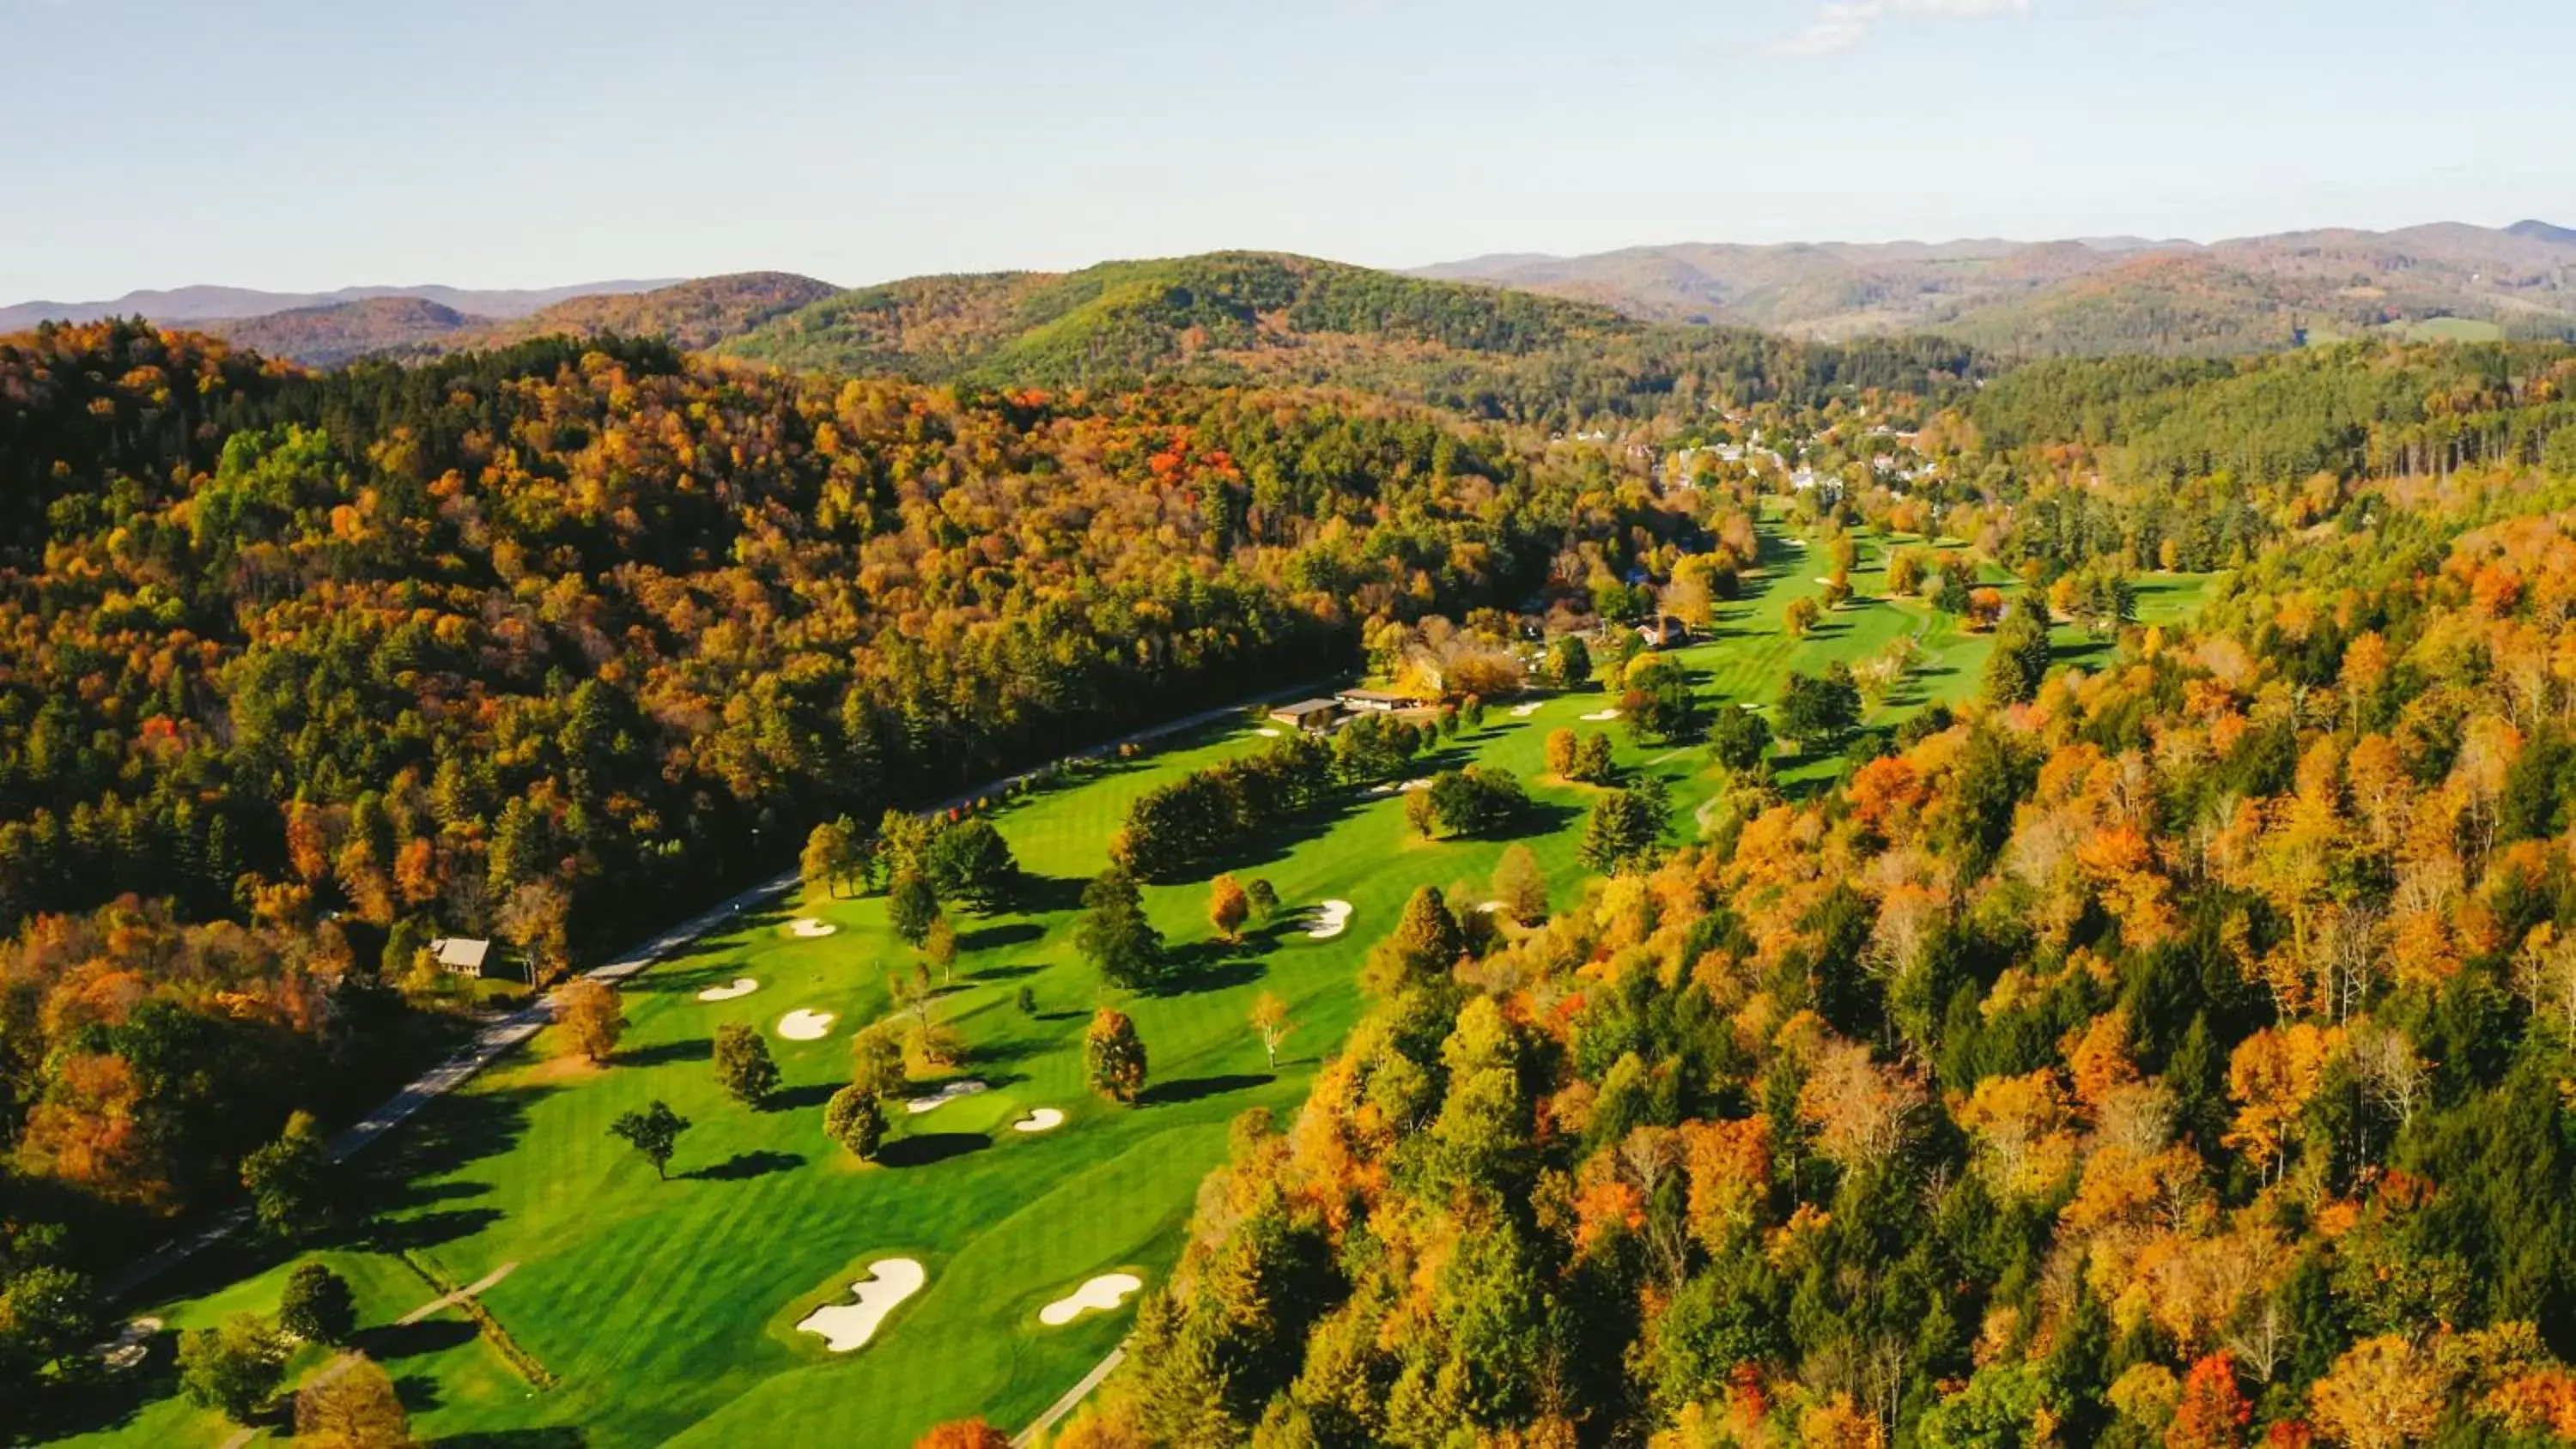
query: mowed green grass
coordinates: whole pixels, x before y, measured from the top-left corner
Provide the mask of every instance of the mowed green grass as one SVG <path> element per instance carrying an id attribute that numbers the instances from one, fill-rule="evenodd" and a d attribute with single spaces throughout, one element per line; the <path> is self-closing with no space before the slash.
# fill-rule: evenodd
<path id="1" fill-rule="evenodd" d="M 1193 967 L 1169 993 L 1109 990 L 1071 947 L 1077 899 L 1134 797 L 1184 771 L 1268 744 L 1248 722 L 1206 730 L 1143 760 L 1010 803 L 993 817 L 1035 883 L 1026 909 L 958 920 L 963 953 L 937 1013 L 970 1044 L 969 1074 L 993 1089 L 896 1122 L 885 1163 L 860 1166 L 822 1136 L 821 1101 L 847 1079 L 849 1036 L 891 1010 L 885 977 L 913 959 L 887 929 L 883 899 L 820 899 L 746 917 L 628 987 L 629 1032 L 615 1063 L 596 1069 L 567 1057 L 553 1035 L 424 1113 L 371 1168 L 392 1185 L 383 1235 L 457 1284 L 517 1264 L 483 1301 L 511 1338 L 559 1381 L 538 1391 L 455 1314 L 372 1338 L 428 1439 L 573 1431 L 593 1445 L 906 1445 L 935 1421 L 977 1413 L 1016 1430 L 1079 1378 L 1127 1331 L 1133 1306 L 1045 1329 L 1037 1310 L 1094 1275 L 1126 1269 L 1158 1284 L 1173 1267 L 1199 1180 L 1223 1159 L 1228 1122 L 1249 1107 L 1293 1114 L 1318 1064 L 1364 1007 L 1354 981 L 1364 955 L 1423 883 L 1476 902 L 1507 842 L 1414 839 L 1395 795 L 1356 793 L 1336 811 L 1221 863 L 1241 876 L 1266 875 L 1291 908 L 1342 898 L 1357 908 L 1343 937 L 1316 942 L 1289 925 L 1226 957 L 1211 949 L 1203 880 L 1147 890 L 1148 909 Z M 1772 528 L 1751 597 L 1724 607 L 1713 638 L 1682 651 L 1712 704 L 1770 703 L 1787 672 L 1861 660 L 1905 634 L 1921 639 L 1928 664 L 1871 722 L 1974 693 L 1988 643 L 1917 602 L 1880 600 L 1885 541 L 1864 537 L 1853 581 L 1863 594 L 1803 640 L 1788 640 L 1778 622 L 1790 598 L 1821 592 L 1822 548 L 1798 549 Z M 1498 707 L 1421 771 L 1478 758 L 1530 781 L 1535 810 L 1524 834 L 1563 902 L 1584 889 L 1575 849 L 1593 790 L 1543 779 L 1543 737 L 1558 726 L 1612 731 L 1624 764 L 1669 782 L 1678 837 L 1719 784 L 1699 747 L 1638 746 L 1621 726 L 1579 723 L 1609 701 L 1579 692 L 1547 700 L 1525 718 Z M 861 1351 L 834 1355 L 793 1324 L 891 1255 L 919 1259 L 930 1278 Z M 1153 1093 L 1134 1108 L 1102 1103 L 1083 1088 L 1080 1040 L 1091 1010 L 1107 1001 L 1132 1014 L 1151 1055 Z M 138 1377 L 120 1419 L 87 1435 L 106 1443 L 220 1444 L 231 1427 L 174 1397 L 165 1367 Z M 711 1033 L 726 1021 L 761 1029 L 785 1072 L 784 1105 L 756 1112 L 722 1096 L 711 1070 Z M 367 1325 L 383 1325 L 435 1293 L 389 1251 L 324 1254 L 354 1279 Z M 616 1115 L 658 1097 L 693 1120 L 665 1182 L 606 1129 Z M 283 1265 L 152 1310 L 182 1328 L 276 1306 Z M 1272 1072 L 1245 1018 L 1265 989 L 1290 1001 L 1298 1027 Z M 774 1024 L 798 1007 L 837 1015 L 826 1040 L 785 1042 Z M 1068 1114 L 1055 1132 L 1022 1135 L 1009 1124 L 1042 1105 Z M 761 982 L 752 996 L 709 1005 L 695 993 L 744 975 Z M 1782 762 L 1792 783 L 1838 769 L 1827 759 Z M 799 913 L 837 927 L 819 939 L 786 932 Z"/>

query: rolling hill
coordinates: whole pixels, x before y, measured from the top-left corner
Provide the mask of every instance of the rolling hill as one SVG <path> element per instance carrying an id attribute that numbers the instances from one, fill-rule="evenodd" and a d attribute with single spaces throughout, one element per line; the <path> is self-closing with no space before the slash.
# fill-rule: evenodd
<path id="1" fill-rule="evenodd" d="M 1010 273 L 917 278 L 833 295 L 753 329 L 719 350 L 785 366 L 890 372 L 923 379 L 1070 385 L 1157 374 L 1276 374 L 1329 369 L 1349 351 L 1423 359 L 1462 355 L 1528 356 L 1576 339 L 1617 337 L 1638 331 L 1637 323 L 1606 307 L 1483 286 L 1420 279 L 1297 256 L 1231 252 L 1165 260 L 1111 262 L 1068 274 Z"/>
<path id="2" fill-rule="evenodd" d="M 2142 351 L 2216 355 L 2292 345 L 2303 336 L 2346 335 L 2378 328 L 2412 331 L 2441 318 L 2490 336 L 2576 336 L 2576 231 L 2529 220 L 2501 230 L 2447 223 L 2387 232 L 2316 230 L 2203 244 L 2121 237 L 2029 243 L 1987 239 L 1942 243 L 1653 246 L 1582 256 L 1495 255 L 1419 269 L 1418 277 L 1479 281 L 1601 305 L 1643 320 L 1743 325 L 1827 339 L 1927 329 L 2001 351 L 2038 354 Z"/>

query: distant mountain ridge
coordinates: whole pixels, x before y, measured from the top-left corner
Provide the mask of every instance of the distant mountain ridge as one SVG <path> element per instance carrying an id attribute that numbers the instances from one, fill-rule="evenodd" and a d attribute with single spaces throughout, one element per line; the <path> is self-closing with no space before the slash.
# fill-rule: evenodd
<path id="1" fill-rule="evenodd" d="M 112 300 L 68 303 L 40 300 L 0 307 L 0 333 L 24 330 L 45 321 L 88 322 L 114 316 L 142 316 L 157 323 L 174 324 L 250 318 L 388 298 L 410 298 L 432 303 L 470 317 L 511 320 L 583 296 L 637 293 L 668 287 L 683 279 L 602 280 L 538 289 L 465 289 L 436 284 L 409 286 L 353 286 L 326 292 L 288 293 L 204 284 L 167 290 L 138 290 Z"/>
<path id="2" fill-rule="evenodd" d="M 2534 220 L 2499 229 L 2444 222 L 2388 232 L 2324 229 L 2210 243 L 2119 237 L 2033 242 L 1981 238 L 1933 243 L 1642 246 L 1583 256 L 1500 254 L 1416 269 L 1411 276 L 1486 283 L 1608 306 L 1640 320 L 1741 325 L 1827 339 L 1928 330 L 2006 352 L 2057 353 L 2154 352 L 2220 354 L 2260 350 L 2375 329 L 2445 328 L 2446 335 L 2576 337 L 2576 231 Z"/>

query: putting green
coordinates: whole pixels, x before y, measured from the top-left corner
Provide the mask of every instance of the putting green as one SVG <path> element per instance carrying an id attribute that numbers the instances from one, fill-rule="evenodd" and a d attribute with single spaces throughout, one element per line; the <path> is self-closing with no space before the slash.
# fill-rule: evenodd
<path id="1" fill-rule="evenodd" d="M 1187 962 L 1180 990 L 1145 996 L 1106 989 L 1070 944 L 1078 897 L 1134 797 L 1188 769 L 1268 745 L 1258 726 L 1236 722 L 1006 803 L 992 816 L 1035 885 L 1026 909 L 957 919 L 960 960 L 935 1010 L 972 1048 L 956 1074 L 989 1084 L 921 1114 L 897 1112 L 881 1164 L 859 1166 L 821 1134 L 822 1102 L 848 1078 L 850 1035 L 895 1011 L 885 977 L 914 958 L 889 932 L 883 899 L 807 898 L 743 918 L 629 984 L 630 1029 L 614 1065 L 596 1069 L 564 1055 L 553 1034 L 431 1108 L 376 1153 L 370 1168 L 390 1184 L 381 1251 L 326 1253 L 358 1286 L 364 1323 L 378 1325 L 438 1295 L 393 1249 L 452 1284 L 518 1263 L 482 1302 L 519 1352 L 556 1381 L 538 1390 L 455 1313 L 368 1338 L 406 1396 L 422 1439 L 573 1429 L 592 1445 L 907 1445 L 932 1422 L 977 1413 L 1016 1429 L 1075 1382 L 1127 1332 L 1136 1298 L 1041 1328 L 1041 1313 L 1075 1287 L 1123 1274 L 1156 1284 L 1170 1273 L 1200 1178 L 1223 1158 L 1229 1120 L 1255 1106 L 1293 1114 L 1316 1067 L 1361 1011 L 1356 970 L 1418 884 L 1441 885 L 1476 903 L 1508 841 L 1419 841 L 1404 826 L 1401 794 L 1352 793 L 1336 812 L 1265 841 L 1225 868 L 1270 879 L 1288 910 L 1239 954 L 1211 943 L 1204 881 L 1146 890 L 1147 909 Z M 1973 693 L 1989 642 L 1913 600 L 1880 600 L 1883 541 L 1863 535 L 1854 600 L 1802 640 L 1780 630 L 1788 600 L 1818 593 L 1815 552 L 1787 549 L 1773 523 L 1753 597 L 1723 607 L 1713 637 L 1679 652 L 1712 702 L 1769 704 L 1786 674 L 1864 658 L 1909 634 L 1924 648 L 1924 669 L 1872 715 L 1873 723 Z M 1575 848 L 1593 790 L 1543 779 L 1543 737 L 1607 703 L 1595 692 L 1502 711 L 1443 751 L 1442 765 L 1479 758 L 1529 781 L 1535 822 L 1526 836 L 1561 902 L 1583 889 Z M 75 1438 L 130 1444 L 219 1444 L 231 1427 L 174 1397 L 166 1335 L 152 1367 L 123 1380 Z M 1129 1011 L 1150 1052 L 1152 1091 L 1132 1109 L 1102 1103 L 1084 1088 L 1080 1036 L 1101 1002 Z M 184 1328 L 275 1306 L 286 1263 L 246 1272 L 236 1256 L 163 1286 L 177 1301 L 134 1305 Z M 918 1262 L 927 1277 L 860 1349 L 837 1354 L 797 1323 L 894 1259 Z M 782 1067 L 782 1106 L 757 1113 L 723 1096 L 711 1065 L 713 1031 L 733 1021 L 762 1032 Z M 1640 747 L 1611 725 L 1623 764 L 1667 779 L 1680 836 L 1717 785 L 1701 748 Z M 692 1120 L 665 1181 L 606 1129 L 617 1115 L 658 1097 Z M 1296 1027 L 1273 1072 L 1246 1017 L 1263 990 L 1287 999 Z M 822 1040 L 786 1040 L 771 1029 L 789 1007 L 834 1017 Z M 1349 903 L 1348 930 L 1315 940 L 1307 913 L 1325 901 Z M 2158 609 L 2187 607 L 2200 582 L 2167 580 Z M 1792 787 L 1840 768 L 1824 758 L 1783 768 Z M 701 997 L 747 977 L 759 986 L 735 1000 Z M 1063 1116 L 1050 1131 L 1013 1130 L 1051 1110 Z"/>

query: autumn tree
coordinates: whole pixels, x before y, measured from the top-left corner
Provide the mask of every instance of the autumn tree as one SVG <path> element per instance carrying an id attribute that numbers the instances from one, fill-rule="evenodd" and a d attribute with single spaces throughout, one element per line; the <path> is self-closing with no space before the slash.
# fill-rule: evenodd
<path id="1" fill-rule="evenodd" d="M 1512 919 L 1524 925 L 1535 925 L 1547 917 L 1549 909 L 1548 880 L 1534 852 L 1527 845 L 1517 843 L 1506 847 L 1497 864 L 1490 886 L 1493 898 Z"/>
<path id="2" fill-rule="evenodd" d="M 1230 874 L 1220 874 L 1211 882 L 1208 906 L 1208 916 L 1211 926 L 1220 938 L 1230 942 L 1239 940 L 1241 930 L 1250 913 L 1250 900 L 1243 886 Z"/>
<path id="3" fill-rule="evenodd" d="M 615 1052 L 627 1026 L 618 992 L 609 984 L 583 976 L 563 985 L 554 994 L 555 1015 L 575 1048 L 592 1064 L 604 1064 Z"/>
<path id="4" fill-rule="evenodd" d="M 1088 1078 L 1094 1090 L 1110 1100 L 1133 1105 L 1146 1084 L 1148 1070 L 1146 1048 L 1136 1033 L 1132 1020 L 1116 1009 L 1103 1006 L 1095 1015 L 1085 1035 L 1085 1056 Z"/>
<path id="5" fill-rule="evenodd" d="M 413 1443 L 407 1414 L 386 1371 L 365 1355 L 351 1355 L 317 1376 L 296 1394 L 294 1413 L 294 1443 L 325 1449 L 408 1449 Z"/>
<path id="6" fill-rule="evenodd" d="M 915 1441 L 913 1449 L 1009 1449 L 1010 1438 L 980 1417 L 944 1423 L 936 1426 Z"/>

